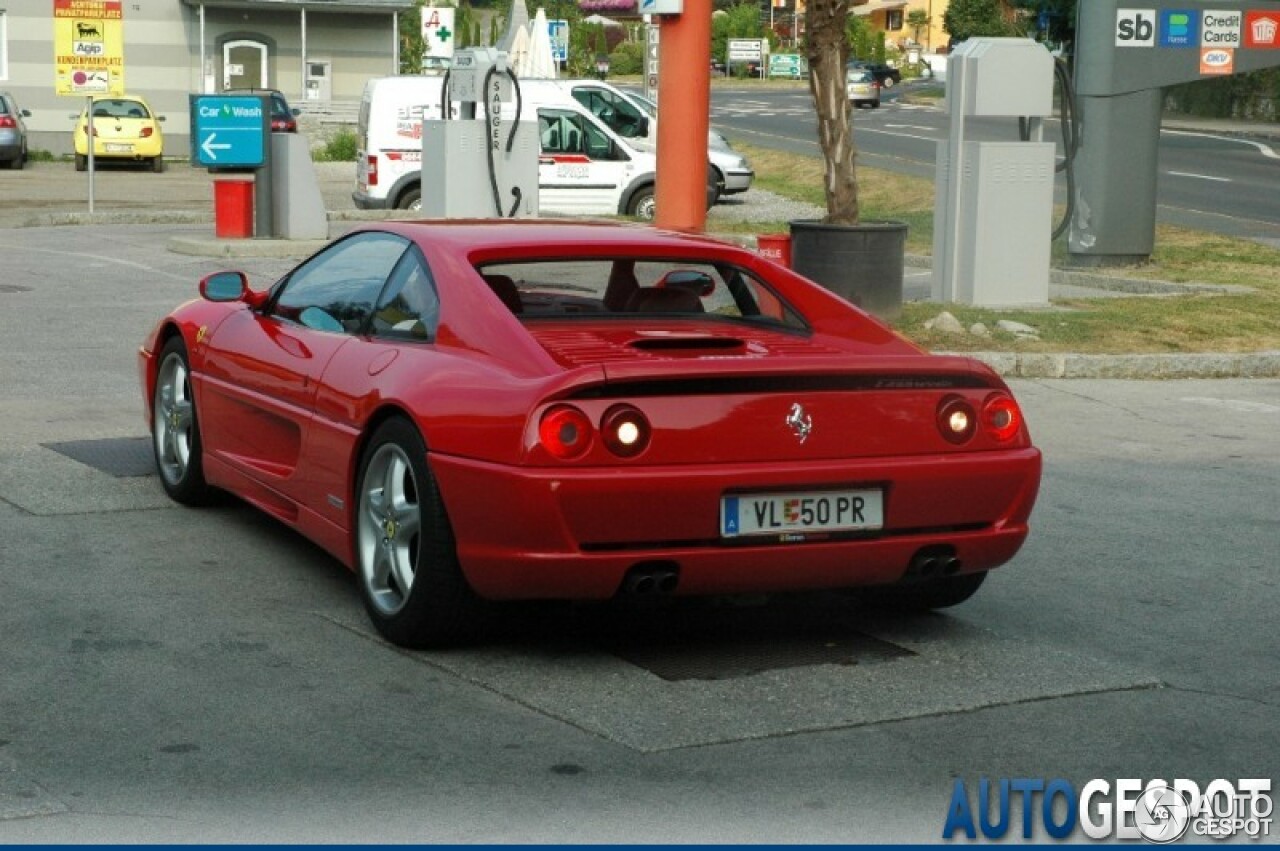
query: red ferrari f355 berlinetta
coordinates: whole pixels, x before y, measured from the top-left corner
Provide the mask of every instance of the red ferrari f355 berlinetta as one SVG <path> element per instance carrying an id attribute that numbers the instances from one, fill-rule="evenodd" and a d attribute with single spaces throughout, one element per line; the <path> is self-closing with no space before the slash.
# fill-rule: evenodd
<path id="1" fill-rule="evenodd" d="M 307 535 L 356 572 L 369 615 L 385 638 L 406 646 L 442 645 L 468 634 L 488 599 L 606 599 L 622 593 L 699 595 L 874 586 L 920 609 L 951 605 L 970 597 L 990 569 L 1010 560 L 1024 541 L 1040 478 L 1040 458 L 1009 389 L 993 371 L 972 359 L 928 355 L 846 301 L 767 259 L 718 240 L 608 223 L 454 221 L 376 224 L 337 239 L 264 291 L 252 290 L 242 272 L 217 272 L 199 282 L 200 296 L 161 320 L 139 350 L 140 372 L 161 482 L 175 501 L 197 505 L 215 488 L 231 492 Z"/>

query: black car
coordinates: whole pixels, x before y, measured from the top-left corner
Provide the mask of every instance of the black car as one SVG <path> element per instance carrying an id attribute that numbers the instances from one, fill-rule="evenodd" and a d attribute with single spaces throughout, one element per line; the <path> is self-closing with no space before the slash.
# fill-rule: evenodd
<path id="1" fill-rule="evenodd" d="M 899 69 L 883 63 L 876 63 L 858 60 L 848 62 L 847 69 L 864 68 L 872 73 L 877 83 L 884 88 L 889 88 L 901 82 L 901 73 Z"/>
<path id="2" fill-rule="evenodd" d="M 280 132 L 297 133 L 297 127 L 296 116 L 300 115 L 300 110 L 290 107 L 284 95 L 279 90 L 247 88 L 243 89 L 227 89 L 222 93 L 229 95 L 268 95 L 271 99 L 271 132 Z"/>

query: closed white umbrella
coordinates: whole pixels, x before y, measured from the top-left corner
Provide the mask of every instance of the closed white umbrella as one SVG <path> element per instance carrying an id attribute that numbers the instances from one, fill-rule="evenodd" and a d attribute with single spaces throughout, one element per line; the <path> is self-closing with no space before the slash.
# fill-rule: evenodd
<path id="1" fill-rule="evenodd" d="M 529 78 L 530 54 L 530 40 L 528 30 L 521 26 L 515 32 L 509 49 L 508 60 L 509 66 L 519 79 Z"/>
<path id="2" fill-rule="evenodd" d="M 527 77 L 537 79 L 555 79 L 559 75 L 553 54 L 547 17 L 544 9 L 539 7 L 530 26 L 529 72 Z"/>

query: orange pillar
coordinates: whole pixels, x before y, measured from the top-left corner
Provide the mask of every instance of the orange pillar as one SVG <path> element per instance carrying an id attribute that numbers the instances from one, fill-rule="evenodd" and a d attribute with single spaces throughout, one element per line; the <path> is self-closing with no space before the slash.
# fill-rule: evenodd
<path id="1" fill-rule="evenodd" d="M 658 161 L 655 197 L 657 226 L 666 228 L 693 231 L 704 231 L 706 221 L 707 139 L 709 120 L 710 51 L 712 1 L 708 0 L 684 0 L 683 14 L 661 16 L 659 41 L 658 126 Z"/>

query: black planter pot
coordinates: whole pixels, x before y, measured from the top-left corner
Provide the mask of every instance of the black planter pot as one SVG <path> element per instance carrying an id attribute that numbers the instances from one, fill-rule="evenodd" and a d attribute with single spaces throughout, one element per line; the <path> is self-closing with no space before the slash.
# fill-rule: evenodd
<path id="1" fill-rule="evenodd" d="M 816 220 L 794 220 L 789 223 L 793 270 L 862 308 L 885 320 L 896 319 L 901 313 L 903 295 L 905 242 L 909 226 L 903 222 L 871 222 L 854 225 L 827 224 Z"/>

